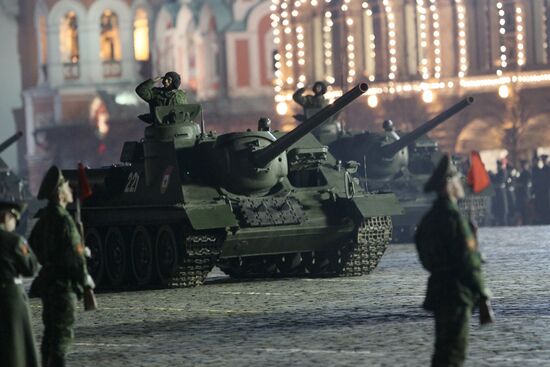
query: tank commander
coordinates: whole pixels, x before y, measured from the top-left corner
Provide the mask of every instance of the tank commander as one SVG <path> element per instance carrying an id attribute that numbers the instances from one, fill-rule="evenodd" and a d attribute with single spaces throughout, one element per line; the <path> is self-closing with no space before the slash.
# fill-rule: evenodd
<path id="1" fill-rule="evenodd" d="M 0 365 L 5 366 L 38 366 L 37 353 L 31 326 L 28 299 L 23 288 L 21 276 L 33 277 L 38 269 L 37 259 L 24 238 L 13 232 L 25 206 L 11 197 L 0 198 Z"/>
<path id="2" fill-rule="evenodd" d="M 327 86 L 325 82 L 321 81 L 314 82 L 312 89 L 313 95 L 303 95 L 307 88 L 301 88 L 295 91 L 293 95 L 293 100 L 304 108 L 305 115 L 297 115 L 293 116 L 300 121 L 305 121 L 309 114 L 305 110 L 311 109 L 315 109 L 315 112 L 323 108 L 328 105 L 328 101 L 325 96 L 327 90 Z"/>
<path id="3" fill-rule="evenodd" d="M 170 106 L 186 104 L 187 100 L 185 91 L 178 89 L 181 83 L 181 78 L 179 74 L 173 71 L 169 71 L 164 76 L 160 76 L 154 79 L 148 79 L 137 86 L 135 90 L 139 97 L 148 102 L 150 109 L 150 114 L 140 115 L 139 118 L 148 123 L 153 123 L 154 121 L 153 117 L 155 108 L 159 106 Z M 155 87 L 154 85 L 161 80 L 162 87 Z"/>
<path id="4" fill-rule="evenodd" d="M 94 287 L 93 281 L 87 272 L 84 246 L 76 224 L 65 207 L 74 201 L 73 194 L 68 181 L 64 178 L 60 169 L 53 165 L 46 174 L 41 184 L 37 198 L 49 200 L 47 206 L 41 209 L 37 215 L 38 219 L 30 235 L 30 245 L 35 252 L 42 267 L 38 276 L 34 281 L 31 287 L 31 292 L 42 298 L 43 308 L 42 315 L 45 328 L 41 347 L 42 365 L 48 367 L 65 366 L 65 358 L 74 337 L 73 329 L 75 320 L 76 306 L 76 300 L 81 297 L 86 287 Z"/>
<path id="5" fill-rule="evenodd" d="M 459 173 L 451 162 L 448 155 L 444 155 L 423 189 L 427 192 L 437 192 L 437 198 L 429 212 L 424 216 L 417 230 L 415 241 L 421 263 L 430 273 L 425 301 L 423 305 L 425 309 L 434 313 L 436 329 L 435 351 L 432 357 L 432 366 L 462 366 L 466 357 L 469 321 L 474 307 L 480 306 L 480 324 L 492 322 L 492 311 L 490 307 L 488 290 L 485 286 L 481 268 L 482 259 L 477 247 L 477 242 L 473 226 L 460 214 L 456 201 L 464 196 L 464 190 L 462 186 Z"/>

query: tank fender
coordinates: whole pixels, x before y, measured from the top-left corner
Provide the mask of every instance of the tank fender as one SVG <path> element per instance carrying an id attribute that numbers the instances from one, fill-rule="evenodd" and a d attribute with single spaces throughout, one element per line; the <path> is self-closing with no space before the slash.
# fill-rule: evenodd
<path id="1" fill-rule="evenodd" d="M 238 224 L 237 220 L 232 210 L 230 205 L 226 203 L 206 204 L 200 203 L 202 204 L 190 204 L 184 205 L 185 211 L 194 230 L 200 230 L 221 228 L 237 226 Z"/>
<path id="2" fill-rule="evenodd" d="M 404 214 L 404 210 L 394 193 L 380 193 L 375 195 L 356 195 L 349 199 L 352 207 L 355 209 L 355 214 L 363 218 L 366 218 L 378 216 L 391 216 Z"/>

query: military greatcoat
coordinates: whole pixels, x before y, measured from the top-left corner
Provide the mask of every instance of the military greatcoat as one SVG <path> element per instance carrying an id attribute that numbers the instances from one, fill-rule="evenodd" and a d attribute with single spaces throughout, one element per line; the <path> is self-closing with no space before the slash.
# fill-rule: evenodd
<path id="1" fill-rule="evenodd" d="M 31 290 L 43 299 L 43 320 L 45 327 L 41 349 L 42 359 L 49 362 L 49 366 L 59 366 L 63 365 L 65 357 L 74 338 L 73 331 L 76 307 L 76 299 L 82 295 L 84 288 L 87 284 L 87 274 L 86 263 L 82 241 L 76 225 L 69 212 L 61 206 L 51 203 L 38 213 L 39 219 L 32 231 L 29 241 L 43 267 L 33 283 Z"/>
<path id="2" fill-rule="evenodd" d="M 36 257 L 23 238 L 17 234 L 6 231 L 0 224 L 0 365 L 5 366 L 30 367 L 38 366 L 37 354 L 31 326 L 27 297 L 23 288 L 20 276 L 34 276 L 38 268 L 38 263 Z"/>
<path id="3" fill-rule="evenodd" d="M 427 292 L 423 308 L 433 312 L 436 320 L 436 338 L 435 351 L 432 361 L 432 366 L 462 366 L 466 356 L 469 322 L 472 310 L 482 297 L 488 298 L 481 269 L 481 256 L 477 249 L 476 239 L 468 221 L 460 215 L 457 204 L 445 197 L 438 197 L 431 209 L 422 220 L 418 228 L 415 239 L 420 259 L 423 265 L 430 273 Z"/>

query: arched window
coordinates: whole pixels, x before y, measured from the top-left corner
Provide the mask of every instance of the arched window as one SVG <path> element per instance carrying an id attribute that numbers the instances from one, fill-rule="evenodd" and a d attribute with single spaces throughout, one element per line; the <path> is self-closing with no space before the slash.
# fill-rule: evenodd
<path id="1" fill-rule="evenodd" d="M 61 22 L 60 33 L 60 43 L 61 61 L 64 63 L 78 63 L 79 59 L 78 25 L 78 22 L 76 14 L 74 11 L 69 11 L 63 18 Z"/>
<path id="2" fill-rule="evenodd" d="M 78 22 L 76 14 L 74 11 L 70 11 L 61 19 L 60 32 L 60 47 L 61 61 L 63 65 L 63 75 L 66 80 L 79 78 L 79 61 L 80 57 L 78 35 Z"/>
<path id="3" fill-rule="evenodd" d="M 102 13 L 100 20 L 100 57 L 102 61 L 121 61 L 120 29 L 119 31 L 118 17 L 115 13 L 108 9 Z"/>
<path id="4" fill-rule="evenodd" d="M 100 58 L 103 64 L 103 76 L 106 78 L 120 77 L 122 73 L 121 64 L 120 65 L 121 55 L 120 33 L 118 17 L 115 13 L 108 9 L 106 9 L 102 14 L 100 20 Z"/>
<path id="5" fill-rule="evenodd" d="M 147 12 L 141 8 L 137 8 L 134 19 L 134 54 L 135 60 L 140 61 L 149 61 L 149 28 Z"/>

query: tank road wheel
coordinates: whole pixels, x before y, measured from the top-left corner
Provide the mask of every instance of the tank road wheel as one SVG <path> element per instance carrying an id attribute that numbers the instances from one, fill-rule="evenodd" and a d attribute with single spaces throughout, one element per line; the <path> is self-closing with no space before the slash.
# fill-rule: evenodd
<path id="1" fill-rule="evenodd" d="M 152 278 L 153 262 L 153 254 L 151 239 L 149 232 L 144 226 L 137 226 L 134 230 L 131 243 L 131 262 L 132 274 L 138 286 L 144 286 L 150 284 Z"/>
<path id="2" fill-rule="evenodd" d="M 176 238 L 174 232 L 170 226 L 164 225 L 158 231 L 155 243 L 156 272 L 161 284 L 165 286 L 169 285 L 172 278 L 178 268 L 178 252 Z"/>
<path id="3" fill-rule="evenodd" d="M 314 251 L 312 252 L 306 252 L 301 254 L 302 259 L 305 267 L 308 273 L 312 275 L 320 275 L 329 273 L 331 267 L 331 263 L 330 258 L 325 252 L 320 251 L 316 252 Z"/>
<path id="4" fill-rule="evenodd" d="M 102 243 L 101 236 L 98 230 L 94 228 L 90 228 L 86 230 L 85 237 L 85 242 L 86 246 L 90 249 L 91 254 L 91 258 L 87 259 L 87 263 L 88 271 L 98 286 L 102 285 L 104 280 L 105 264 L 104 266 L 105 261 Z"/>
<path id="5" fill-rule="evenodd" d="M 107 233 L 105 241 L 106 263 L 106 269 L 108 277 L 114 287 L 119 287 L 123 285 L 126 279 L 128 272 L 128 262 L 126 241 L 122 232 L 118 227 L 110 227 Z"/>
<path id="6" fill-rule="evenodd" d="M 290 275 L 299 273 L 303 271 L 302 262 L 302 258 L 300 253 L 292 253 L 290 254 L 285 254 L 278 256 L 276 263 L 278 269 L 281 274 L 286 275 Z"/>

